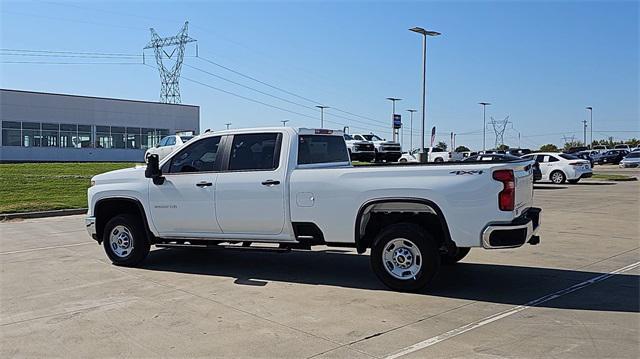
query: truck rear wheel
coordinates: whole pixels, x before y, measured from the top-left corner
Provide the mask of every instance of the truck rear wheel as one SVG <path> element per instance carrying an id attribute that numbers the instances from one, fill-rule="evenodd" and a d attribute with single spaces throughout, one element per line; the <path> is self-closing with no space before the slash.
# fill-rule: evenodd
<path id="1" fill-rule="evenodd" d="M 440 258 L 435 241 L 429 234 L 418 225 L 407 223 L 401 223 L 388 226 L 378 234 L 371 249 L 370 260 L 372 268 L 377 277 L 387 286 L 394 290 L 409 292 L 415 292 L 427 286 L 435 276 L 440 266 Z"/>
<path id="2" fill-rule="evenodd" d="M 124 266 L 135 266 L 142 262 L 149 253 L 150 247 L 145 232 L 144 227 L 140 219 L 130 214 L 124 214 L 113 217 L 106 225 L 103 234 L 103 245 L 106 253 L 113 264 Z"/>
<path id="3" fill-rule="evenodd" d="M 441 263 L 444 265 L 451 265 L 456 263 L 465 258 L 470 251 L 470 247 L 457 247 L 455 253 L 450 253 L 442 254 L 441 257 Z"/>

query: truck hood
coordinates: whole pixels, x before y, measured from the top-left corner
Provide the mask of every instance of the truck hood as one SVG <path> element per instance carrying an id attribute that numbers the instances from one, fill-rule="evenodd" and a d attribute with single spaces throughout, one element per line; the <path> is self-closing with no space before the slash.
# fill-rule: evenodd
<path id="1" fill-rule="evenodd" d="M 130 168 L 116 170 L 108 172 L 94 176 L 91 180 L 96 182 L 96 184 L 107 183 L 114 183 L 127 181 L 127 180 L 144 178 L 144 173 L 147 166 L 138 166 Z"/>

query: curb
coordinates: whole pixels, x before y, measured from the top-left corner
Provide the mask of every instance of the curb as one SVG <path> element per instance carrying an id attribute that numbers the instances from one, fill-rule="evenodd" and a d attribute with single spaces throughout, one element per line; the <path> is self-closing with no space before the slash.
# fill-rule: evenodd
<path id="1" fill-rule="evenodd" d="M 625 178 L 594 178 L 596 179 L 591 178 L 588 180 L 595 181 L 614 182 L 623 182 L 638 181 L 638 178 L 636 177 L 630 177 L 632 176 Z"/>
<path id="2" fill-rule="evenodd" d="M 86 214 L 87 212 L 87 208 L 78 208 L 74 209 L 67 209 L 46 211 L 14 213 L 0 214 L 0 221 L 15 219 L 42 218 L 49 217 L 67 216 L 71 215 Z"/>

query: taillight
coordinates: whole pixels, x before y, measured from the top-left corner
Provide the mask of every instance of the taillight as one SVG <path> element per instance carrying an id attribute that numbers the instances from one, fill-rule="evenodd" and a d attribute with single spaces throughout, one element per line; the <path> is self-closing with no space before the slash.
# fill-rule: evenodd
<path id="1" fill-rule="evenodd" d="M 514 172 L 511 170 L 498 170 L 493 172 L 493 179 L 502 182 L 503 186 L 503 190 L 498 194 L 498 199 L 499 209 L 503 211 L 513 211 L 515 204 L 515 181 Z"/>

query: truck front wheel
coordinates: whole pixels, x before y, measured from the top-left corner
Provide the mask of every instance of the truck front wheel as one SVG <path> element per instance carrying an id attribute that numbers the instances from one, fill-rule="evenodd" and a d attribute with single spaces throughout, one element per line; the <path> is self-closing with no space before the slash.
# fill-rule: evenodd
<path id="1" fill-rule="evenodd" d="M 418 225 L 407 223 L 401 223 L 388 226 L 380 232 L 374 241 L 370 256 L 371 265 L 375 274 L 385 285 L 394 290 L 409 292 L 415 292 L 427 286 L 435 276 L 440 266 L 440 258 L 435 241 L 427 232 Z"/>
<path id="2" fill-rule="evenodd" d="M 143 261 L 149 253 L 150 246 L 146 237 L 144 228 L 140 219 L 130 214 L 114 216 L 106 225 L 103 234 L 103 245 L 106 253 L 113 264 L 124 266 L 135 266 Z"/>

